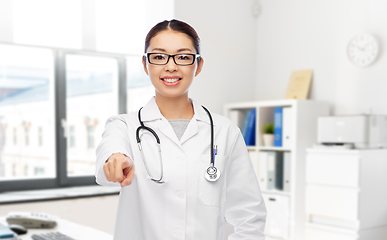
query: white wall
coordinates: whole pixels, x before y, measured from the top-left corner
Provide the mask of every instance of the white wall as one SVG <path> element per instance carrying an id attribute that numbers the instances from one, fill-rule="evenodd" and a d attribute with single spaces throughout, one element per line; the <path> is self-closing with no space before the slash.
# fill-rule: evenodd
<path id="1" fill-rule="evenodd" d="M 257 100 L 280 99 L 285 97 L 289 79 L 292 71 L 306 69 L 314 69 L 314 77 L 311 92 L 311 99 L 328 101 L 332 103 L 333 113 L 338 114 L 351 114 L 368 113 L 372 107 L 372 113 L 387 114 L 387 108 L 384 104 L 387 100 L 387 73 L 386 69 L 387 59 L 387 54 L 384 49 L 387 38 L 387 2 L 383 0 L 327 0 L 323 1 L 317 0 L 275 0 L 265 1 L 261 0 L 262 12 L 258 20 L 257 34 L 256 90 L 255 94 Z M 357 67 L 350 63 L 346 55 L 347 44 L 352 37 L 363 32 L 371 33 L 378 37 L 382 49 L 382 53 L 374 64 L 366 68 Z"/>
<path id="2" fill-rule="evenodd" d="M 257 25 L 257 19 L 253 17 L 252 8 L 254 1 L 250 0 L 237 1 L 233 0 L 215 0 L 211 1 L 203 0 L 190 1 L 184 0 L 175 0 L 175 18 L 186 22 L 193 26 L 198 33 L 201 40 L 201 54 L 204 59 L 204 68 L 193 83 L 190 89 L 190 96 L 199 102 L 203 105 L 208 107 L 212 112 L 223 113 L 223 105 L 226 103 L 253 100 L 255 95 L 255 88 L 256 74 L 254 70 L 256 64 L 257 41 L 256 37 Z"/>

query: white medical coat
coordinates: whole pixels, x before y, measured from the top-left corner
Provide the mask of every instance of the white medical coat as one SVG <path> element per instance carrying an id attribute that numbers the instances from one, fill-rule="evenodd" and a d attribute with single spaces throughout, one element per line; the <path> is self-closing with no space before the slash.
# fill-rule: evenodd
<path id="1" fill-rule="evenodd" d="M 266 215 L 266 210 L 254 170 L 240 130 L 229 119 L 217 114 L 213 114 L 215 140 L 214 144 L 218 146 L 218 150 L 215 160 L 215 165 L 221 172 L 221 177 L 215 182 L 208 182 L 204 176 L 206 169 L 210 164 L 210 146 L 211 130 L 209 116 L 201 106 L 194 101 L 190 100 L 194 108 L 194 115 L 180 141 L 169 122 L 160 112 L 153 97 L 141 111 L 142 120 L 146 126 L 152 128 L 158 135 L 160 139 L 164 173 L 164 178 L 167 182 L 163 184 L 158 184 L 150 180 L 146 171 L 136 140 L 136 130 L 139 126 L 138 113 L 118 115 L 108 119 L 106 125 L 102 140 L 97 149 L 96 182 L 102 185 L 119 186 L 118 183 L 108 182 L 103 171 L 103 165 L 112 153 L 120 152 L 125 154 L 133 160 L 135 167 L 135 175 L 132 184 L 121 189 L 118 206 L 114 237 L 115 240 L 223 240 L 225 220 L 234 226 L 234 233 L 230 235 L 228 239 L 239 240 L 245 239 L 263 240 Z M 152 176 L 156 178 L 160 177 L 160 165 L 156 142 L 153 136 L 146 131 L 141 131 L 141 140 L 144 153 Z M 110 206 L 100 206 L 105 208 Z"/>

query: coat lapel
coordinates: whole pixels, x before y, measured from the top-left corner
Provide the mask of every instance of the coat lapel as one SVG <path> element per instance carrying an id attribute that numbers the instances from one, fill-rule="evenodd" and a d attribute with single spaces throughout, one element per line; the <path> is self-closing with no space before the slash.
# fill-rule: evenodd
<path id="1" fill-rule="evenodd" d="M 198 123 L 196 119 L 194 117 L 189 123 L 186 130 L 185 131 L 180 140 L 180 144 L 182 144 L 189 139 L 198 133 L 199 128 L 198 127 Z"/>
<path id="2" fill-rule="evenodd" d="M 160 132 L 161 132 L 170 139 L 176 144 L 179 146 L 181 146 L 180 142 L 178 139 L 176 134 L 173 129 L 171 125 L 166 118 L 163 117 L 159 124 L 158 123 L 158 128 Z"/>
<path id="3" fill-rule="evenodd" d="M 199 126 L 200 122 L 202 122 L 209 127 L 211 126 L 210 121 L 209 115 L 207 113 L 200 104 L 199 104 L 191 99 L 190 100 L 194 108 L 194 116 L 190 122 L 180 141 L 181 144 L 188 140 L 194 136 L 199 132 Z"/>

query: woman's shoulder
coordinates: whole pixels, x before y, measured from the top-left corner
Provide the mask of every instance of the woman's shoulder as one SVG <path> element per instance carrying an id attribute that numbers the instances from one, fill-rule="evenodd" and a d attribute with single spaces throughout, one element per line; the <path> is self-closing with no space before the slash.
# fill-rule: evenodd
<path id="1" fill-rule="evenodd" d="M 113 122 L 121 122 L 127 125 L 133 123 L 133 122 L 136 118 L 137 117 L 137 113 L 133 112 L 134 113 L 120 114 L 111 116 L 107 119 L 106 124 Z"/>

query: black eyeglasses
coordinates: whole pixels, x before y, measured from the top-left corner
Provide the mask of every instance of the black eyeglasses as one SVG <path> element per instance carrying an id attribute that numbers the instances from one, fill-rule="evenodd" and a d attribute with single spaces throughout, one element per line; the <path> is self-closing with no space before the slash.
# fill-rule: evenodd
<path id="1" fill-rule="evenodd" d="M 150 64 L 159 65 L 166 65 L 169 61 L 170 58 L 173 58 L 173 60 L 176 65 L 185 66 L 194 64 L 196 58 L 201 58 L 200 54 L 179 54 L 171 55 L 163 53 L 145 53 L 144 56 L 147 57 L 148 61 Z"/>

